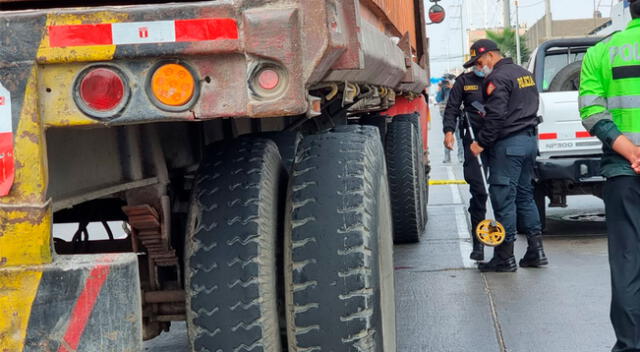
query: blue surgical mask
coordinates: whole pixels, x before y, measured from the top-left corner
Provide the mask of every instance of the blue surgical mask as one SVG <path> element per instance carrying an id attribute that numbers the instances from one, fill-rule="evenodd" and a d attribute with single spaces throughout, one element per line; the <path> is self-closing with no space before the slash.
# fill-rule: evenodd
<path id="1" fill-rule="evenodd" d="M 491 68 L 486 65 L 485 64 L 482 68 L 482 72 L 487 76 L 491 74 L 493 70 L 493 68 Z"/>
<path id="2" fill-rule="evenodd" d="M 476 69 L 478 68 L 474 66 L 473 69 L 473 73 L 477 76 L 481 78 L 484 78 L 486 76 L 484 72 L 480 70 Z"/>

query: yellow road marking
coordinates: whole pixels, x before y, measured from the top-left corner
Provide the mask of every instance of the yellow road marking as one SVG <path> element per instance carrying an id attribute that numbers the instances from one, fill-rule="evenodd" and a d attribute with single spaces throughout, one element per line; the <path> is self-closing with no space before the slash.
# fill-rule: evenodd
<path id="1" fill-rule="evenodd" d="M 467 183 L 466 181 L 462 180 L 429 180 L 429 185 L 466 185 Z"/>

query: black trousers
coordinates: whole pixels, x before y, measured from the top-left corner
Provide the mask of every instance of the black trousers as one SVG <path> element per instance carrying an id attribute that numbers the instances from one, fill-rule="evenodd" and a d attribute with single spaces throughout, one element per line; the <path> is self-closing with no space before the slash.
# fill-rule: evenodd
<path id="1" fill-rule="evenodd" d="M 463 169 L 465 181 L 470 185 L 470 189 L 471 197 L 468 211 L 470 215 L 472 228 L 472 237 L 475 238 L 474 234 L 478 223 L 486 219 L 486 206 L 488 196 L 482 180 L 482 176 L 479 164 L 476 157 L 474 157 L 470 149 L 470 146 L 473 141 L 467 129 L 461 129 L 464 148 L 464 158 Z M 482 162 L 486 165 L 485 158 Z"/>
<path id="2" fill-rule="evenodd" d="M 606 221 L 608 230 L 609 258 L 612 288 L 612 299 L 610 313 L 610 318 L 617 337 L 617 342 L 612 351 L 617 352 L 640 352 L 640 177 L 630 176 L 621 176 L 608 179 L 604 189 L 604 197 L 606 212 Z"/>
<path id="3" fill-rule="evenodd" d="M 535 131 L 531 129 L 500 139 L 487 151 L 490 171 L 489 181 L 490 185 L 490 196 L 497 221 L 503 225 L 507 234 L 505 242 L 515 242 L 518 229 L 529 237 L 541 234 L 542 228 L 537 207 L 534 200 L 534 189 L 533 184 L 534 168 L 537 152 L 537 137 Z"/>

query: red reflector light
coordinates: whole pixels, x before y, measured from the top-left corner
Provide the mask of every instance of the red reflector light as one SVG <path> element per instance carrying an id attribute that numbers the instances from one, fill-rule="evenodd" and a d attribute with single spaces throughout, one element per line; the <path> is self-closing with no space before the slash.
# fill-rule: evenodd
<path id="1" fill-rule="evenodd" d="M 546 140 L 557 139 L 558 137 L 557 133 L 543 133 L 539 134 L 539 139 L 542 140 Z"/>
<path id="2" fill-rule="evenodd" d="M 579 131 L 577 132 L 576 133 L 576 138 L 587 138 L 591 137 L 590 133 L 586 131 Z"/>
<path id="3" fill-rule="evenodd" d="M 287 90 L 288 78 L 286 70 L 280 66 L 270 63 L 265 63 L 255 67 L 249 78 L 249 87 L 253 94 L 254 98 L 263 99 L 274 99 L 279 97 Z"/>
<path id="4" fill-rule="evenodd" d="M 79 93 L 82 100 L 90 109 L 102 112 L 112 110 L 118 106 L 122 101 L 125 95 L 125 86 L 123 80 L 117 72 L 106 68 L 98 68 L 92 70 L 85 75 L 82 79 L 79 86 Z"/>
<path id="5" fill-rule="evenodd" d="M 273 70 L 269 69 L 264 69 L 259 73 L 258 78 L 258 82 L 261 88 L 267 90 L 271 90 L 277 87 L 279 83 L 279 76 L 277 72 Z"/>

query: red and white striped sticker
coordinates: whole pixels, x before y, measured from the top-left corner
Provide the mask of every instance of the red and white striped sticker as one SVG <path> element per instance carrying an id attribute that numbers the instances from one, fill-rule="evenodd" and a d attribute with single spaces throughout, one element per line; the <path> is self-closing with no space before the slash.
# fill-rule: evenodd
<path id="1" fill-rule="evenodd" d="M 238 39 L 238 27 L 235 19 L 227 18 L 212 18 L 210 19 L 196 19 L 161 21 L 92 24 L 66 25 L 48 26 L 50 47 L 62 47 L 133 44 L 162 43 L 206 41 L 230 39 Z"/>
<path id="2" fill-rule="evenodd" d="M 12 121 L 11 106 L 11 100 L 9 91 L 0 83 L 0 196 L 4 196 L 8 195 L 14 180 L 14 167 Z"/>
<path id="3" fill-rule="evenodd" d="M 558 139 L 560 134 L 556 133 L 540 133 L 538 138 L 541 140 L 547 140 Z M 591 134 L 587 131 L 576 131 L 575 134 L 575 138 L 592 138 Z M 566 134 L 562 136 L 561 135 L 561 139 L 567 139 L 574 138 L 568 134 L 564 133 Z"/>

